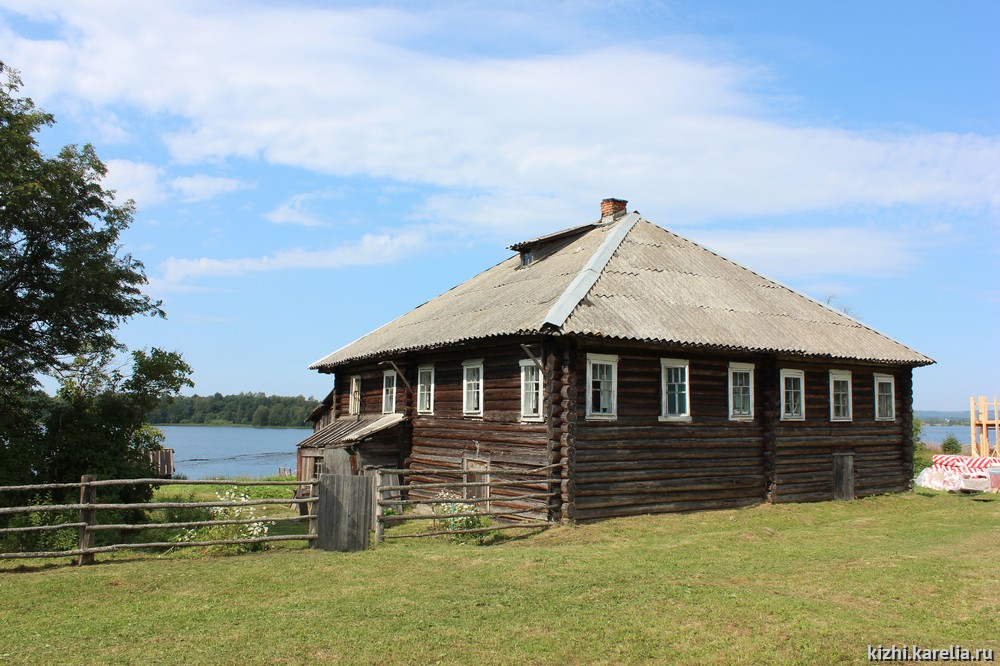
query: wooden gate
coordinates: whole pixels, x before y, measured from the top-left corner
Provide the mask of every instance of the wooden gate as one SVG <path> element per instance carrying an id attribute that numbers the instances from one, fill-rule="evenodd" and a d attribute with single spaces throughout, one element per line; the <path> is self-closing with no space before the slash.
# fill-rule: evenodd
<path id="1" fill-rule="evenodd" d="M 317 546 L 321 549 L 329 551 L 351 552 L 365 550 L 369 547 L 373 511 L 372 506 L 375 489 L 375 477 L 362 475 L 343 475 L 321 474 L 319 478 L 318 523 L 318 533 Z"/>

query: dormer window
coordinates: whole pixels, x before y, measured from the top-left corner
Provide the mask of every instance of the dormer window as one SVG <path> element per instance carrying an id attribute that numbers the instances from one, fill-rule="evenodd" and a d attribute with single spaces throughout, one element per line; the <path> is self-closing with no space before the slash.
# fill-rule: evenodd
<path id="1" fill-rule="evenodd" d="M 521 267 L 526 267 L 530 265 L 533 261 L 533 253 L 531 249 L 525 249 L 520 252 Z"/>

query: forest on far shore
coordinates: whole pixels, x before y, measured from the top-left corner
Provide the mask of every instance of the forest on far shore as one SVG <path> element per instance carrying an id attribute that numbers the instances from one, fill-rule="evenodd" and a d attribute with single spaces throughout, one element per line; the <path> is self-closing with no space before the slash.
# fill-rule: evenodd
<path id="1" fill-rule="evenodd" d="M 265 427 L 309 427 L 305 420 L 319 402 L 316 398 L 300 396 L 269 396 L 260 392 L 223 395 L 219 393 L 209 396 L 182 396 L 162 401 L 159 406 L 148 414 L 148 421 L 155 425 L 225 425 Z"/>

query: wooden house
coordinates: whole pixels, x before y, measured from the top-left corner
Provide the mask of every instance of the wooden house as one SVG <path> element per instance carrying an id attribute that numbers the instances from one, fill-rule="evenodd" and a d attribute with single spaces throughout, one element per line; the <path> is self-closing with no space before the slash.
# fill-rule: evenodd
<path id="1" fill-rule="evenodd" d="M 353 474 L 374 466 L 461 470 L 480 475 L 548 466 L 559 480 L 554 519 L 583 520 L 647 513 L 733 507 L 755 503 L 825 500 L 908 490 L 912 476 L 912 370 L 933 360 L 816 301 L 757 274 L 642 218 L 619 199 L 606 199 L 600 220 L 510 246 L 515 255 L 316 362 L 311 368 L 334 375 L 334 390 L 312 416 L 316 429 L 299 447 L 299 478 L 309 478 L 327 447 L 344 451 Z"/>

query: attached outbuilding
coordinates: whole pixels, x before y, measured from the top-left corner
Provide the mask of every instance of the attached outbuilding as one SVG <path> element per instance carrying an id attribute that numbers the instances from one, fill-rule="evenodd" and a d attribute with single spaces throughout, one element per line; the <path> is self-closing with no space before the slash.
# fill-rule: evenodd
<path id="1" fill-rule="evenodd" d="M 560 482 L 550 519 L 587 520 L 647 513 L 736 507 L 755 503 L 826 500 L 908 490 L 912 477 L 912 370 L 933 360 L 843 314 L 722 257 L 627 210 L 625 200 L 603 200 L 600 220 L 510 246 L 514 256 L 312 364 L 311 368 L 334 376 L 334 389 L 313 414 L 314 433 L 299 445 L 299 479 L 309 479 L 327 450 L 340 451 L 343 470 L 358 474 L 374 467 L 404 467 L 433 474 L 435 470 L 466 470 L 470 476 L 547 467 Z"/>

